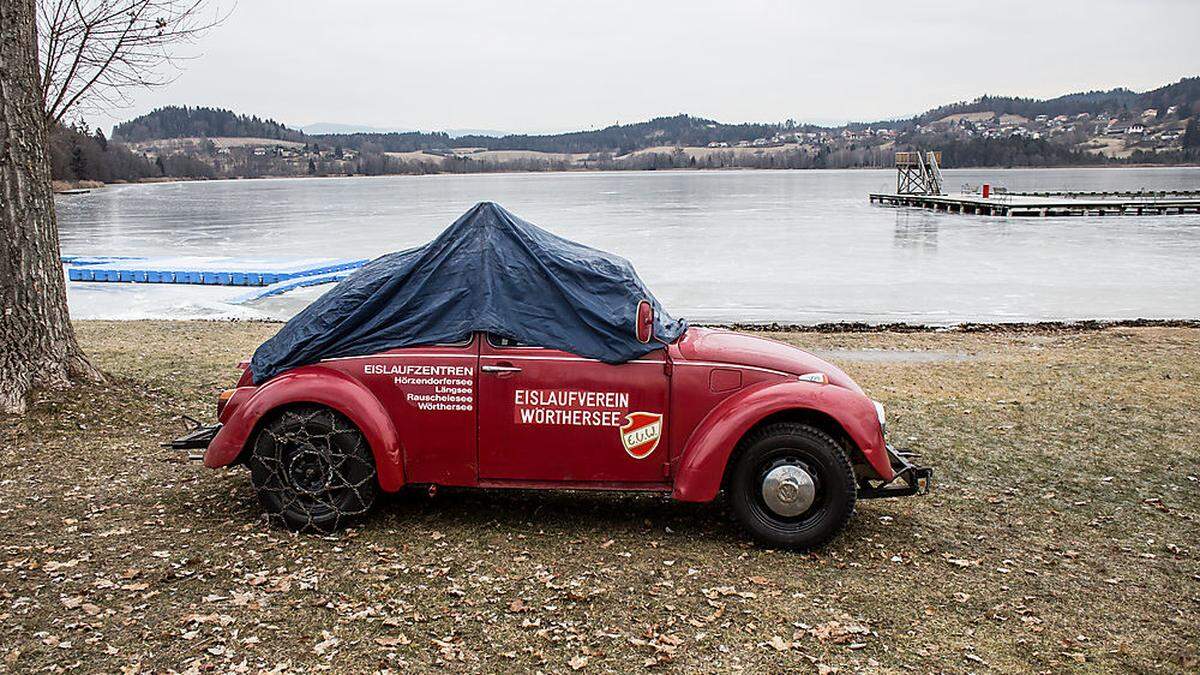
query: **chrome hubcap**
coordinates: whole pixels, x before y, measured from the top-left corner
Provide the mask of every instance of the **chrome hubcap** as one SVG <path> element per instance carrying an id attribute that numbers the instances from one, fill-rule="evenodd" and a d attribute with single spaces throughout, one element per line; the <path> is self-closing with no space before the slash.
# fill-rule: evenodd
<path id="1" fill-rule="evenodd" d="M 763 482 L 762 491 L 763 500 L 772 511 L 781 516 L 790 517 L 801 515 L 811 507 L 815 499 L 816 491 L 813 479 L 805 470 L 798 466 L 790 464 L 777 467 L 768 472 Z"/>

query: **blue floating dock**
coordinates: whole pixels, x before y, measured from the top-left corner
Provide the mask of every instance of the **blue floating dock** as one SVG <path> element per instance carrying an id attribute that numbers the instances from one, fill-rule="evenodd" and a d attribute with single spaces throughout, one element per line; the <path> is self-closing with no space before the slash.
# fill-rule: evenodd
<path id="1" fill-rule="evenodd" d="M 232 304 L 243 304 L 270 297 L 280 295 L 299 288 L 339 282 L 351 275 L 355 271 L 351 269 L 293 278 L 282 281 L 266 286 L 257 288 L 232 298 L 228 302 Z"/>
<path id="2" fill-rule="evenodd" d="M 63 256 L 69 280 L 91 282 L 163 283 L 269 287 L 289 280 L 338 273 L 348 274 L 366 263 L 365 259 L 323 259 L 283 260 L 185 257 L 173 258 L 141 258 L 106 256 Z"/>

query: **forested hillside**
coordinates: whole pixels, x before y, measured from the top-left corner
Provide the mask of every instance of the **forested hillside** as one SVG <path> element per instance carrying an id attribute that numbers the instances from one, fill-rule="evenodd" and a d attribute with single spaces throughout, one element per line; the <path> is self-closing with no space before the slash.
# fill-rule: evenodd
<path id="1" fill-rule="evenodd" d="M 154 162 L 122 145 L 110 142 L 98 128 L 93 134 L 87 128 L 57 126 L 52 129 L 49 136 L 50 144 L 49 150 L 52 176 L 55 180 L 75 181 L 82 180 L 107 182 L 122 181 L 133 181 L 146 178 L 161 176 L 162 172 Z"/>
<path id="2" fill-rule="evenodd" d="M 113 181 L 162 176 L 221 177 L 518 171 L 603 170 L 690 168 L 834 168 L 891 166 L 894 151 L 916 149 L 942 150 L 945 167 L 1200 163 L 1200 78 L 1194 77 L 1141 93 L 1125 88 L 1075 93 L 1044 100 L 986 95 L 972 101 L 944 105 L 911 118 L 825 127 L 788 122 L 730 124 L 683 114 L 569 133 L 452 136 L 444 132 L 307 134 L 272 120 L 209 107 L 165 107 L 116 126 L 111 144 L 100 133 L 78 128 L 56 130 L 51 148 L 55 178 Z"/>
<path id="3" fill-rule="evenodd" d="M 217 108 L 168 106 L 115 126 L 113 130 L 113 139 L 122 142 L 136 142 L 162 139 L 196 137 L 248 137 L 298 141 L 304 138 L 304 133 L 290 129 L 271 119 L 262 119 Z"/>
<path id="4" fill-rule="evenodd" d="M 1141 93 L 1124 88 L 1076 93 L 1043 100 L 1028 98 L 993 96 L 985 95 L 973 101 L 956 103 L 935 108 L 915 118 L 914 122 L 924 124 L 952 115 L 981 112 L 991 112 L 999 114 L 1014 114 L 1029 118 L 1045 115 L 1052 117 L 1063 114 L 1072 115 L 1087 113 L 1094 115 L 1102 113 L 1115 116 L 1135 110 L 1153 109 L 1162 114 L 1172 106 L 1188 109 L 1193 112 L 1200 112 L 1200 77 L 1183 78 L 1176 83 Z"/>
<path id="5" fill-rule="evenodd" d="M 701 146 L 722 142 L 733 144 L 741 141 L 773 136 L 781 131 L 795 129 L 795 123 L 773 124 L 724 124 L 712 120 L 681 114 L 676 116 L 655 118 L 645 122 L 622 125 L 613 125 L 599 130 L 547 135 L 509 135 L 501 137 L 465 136 L 454 140 L 459 145 L 483 147 L 492 150 L 526 150 L 561 153 L 579 153 L 612 152 L 619 155 L 653 146 Z"/>

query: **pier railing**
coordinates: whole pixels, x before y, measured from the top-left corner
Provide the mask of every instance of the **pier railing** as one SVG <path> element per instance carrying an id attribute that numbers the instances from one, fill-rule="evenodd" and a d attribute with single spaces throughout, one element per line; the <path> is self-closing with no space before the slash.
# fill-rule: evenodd
<path id="1" fill-rule="evenodd" d="M 1140 190 L 1107 191 L 1004 191 L 1008 194 L 1018 196 L 1055 198 L 1059 197 L 1073 199 L 1160 199 L 1183 198 L 1200 198 L 1200 190 Z"/>

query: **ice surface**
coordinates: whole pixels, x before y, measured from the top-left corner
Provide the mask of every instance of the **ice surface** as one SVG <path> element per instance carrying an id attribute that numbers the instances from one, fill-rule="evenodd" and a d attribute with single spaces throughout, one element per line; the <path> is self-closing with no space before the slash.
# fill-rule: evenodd
<path id="1" fill-rule="evenodd" d="M 870 206 L 866 194 L 894 189 L 894 170 L 880 171 L 751 171 L 593 172 L 191 182 L 120 186 L 58 198 L 63 253 L 160 257 L 317 258 L 367 258 L 425 243 L 476 202 L 490 199 L 550 231 L 628 258 L 671 313 L 697 321 L 776 321 L 806 323 L 843 321 L 943 323 L 989 321 L 1200 317 L 1200 215 L 1036 218 L 979 217 Z M 288 317 L 330 287 L 321 285 L 241 307 L 227 302 L 245 288 L 76 283 L 68 291 L 73 316 L 100 318 Z M 1012 189 L 1200 189 L 1200 168 L 1142 169 L 945 170 L 947 187 L 987 182 Z"/>

